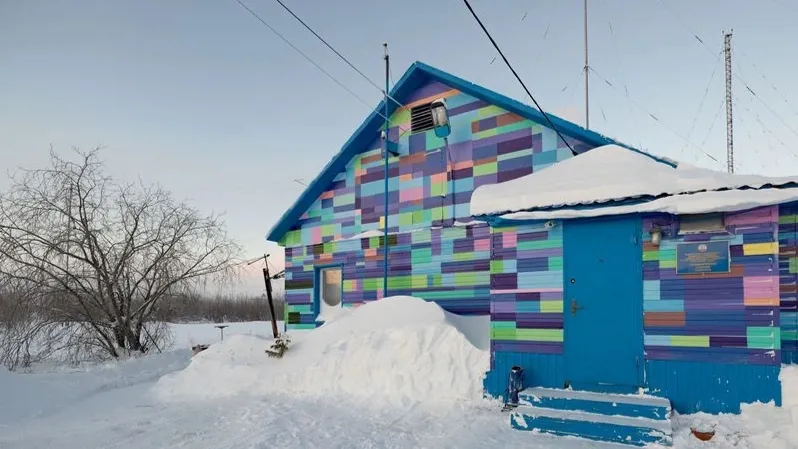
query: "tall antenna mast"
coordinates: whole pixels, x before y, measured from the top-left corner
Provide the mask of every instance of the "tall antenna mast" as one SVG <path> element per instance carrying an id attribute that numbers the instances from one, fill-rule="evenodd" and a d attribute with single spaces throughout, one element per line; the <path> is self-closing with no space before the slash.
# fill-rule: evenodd
<path id="1" fill-rule="evenodd" d="M 589 70 L 588 47 L 588 0 L 584 0 L 584 71 L 585 93 L 585 128 L 589 130 Z"/>
<path id="2" fill-rule="evenodd" d="M 732 78 L 731 55 L 731 44 L 732 32 L 724 33 L 725 74 L 726 90 L 726 110 L 727 132 L 727 171 L 734 174 L 733 128 L 732 92 Z"/>
<path id="3" fill-rule="evenodd" d="M 383 235 L 384 264 L 383 283 L 383 298 L 388 296 L 389 247 L 389 231 L 388 233 L 389 226 L 389 155 L 388 151 L 389 113 L 389 88 L 390 72 L 388 46 L 387 42 L 383 43 L 384 51 L 385 73 L 384 108 L 384 112 L 385 122 L 382 136 L 384 147 L 384 212 Z"/>

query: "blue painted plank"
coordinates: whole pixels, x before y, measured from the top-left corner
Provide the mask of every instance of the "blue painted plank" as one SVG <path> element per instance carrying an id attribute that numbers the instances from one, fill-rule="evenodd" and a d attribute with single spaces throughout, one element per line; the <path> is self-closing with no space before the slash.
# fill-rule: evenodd
<path id="1" fill-rule="evenodd" d="M 610 416 L 616 415 L 637 418 L 644 418 L 658 420 L 668 419 L 670 415 L 670 404 L 667 399 L 637 395 L 606 394 L 568 390 L 556 390 L 540 388 L 532 388 L 522 391 L 519 395 L 522 404 L 529 405 L 540 408 L 544 408 L 600 414 Z"/>
<path id="2" fill-rule="evenodd" d="M 617 417 L 606 417 L 601 415 L 587 414 L 554 412 L 532 407 L 520 407 L 512 412 L 510 418 L 511 425 L 514 429 L 528 431 L 536 431 L 549 434 L 584 438 L 599 441 L 612 442 L 639 446 L 643 446 L 650 443 L 658 443 L 664 445 L 672 445 L 672 432 L 670 421 L 658 421 L 635 418 Z"/>
<path id="3" fill-rule="evenodd" d="M 646 376 L 649 389 L 648 394 L 668 398 L 675 410 L 682 414 L 702 412 L 715 414 L 720 413 L 739 413 L 741 403 L 764 402 L 774 401 L 777 406 L 781 406 L 781 385 L 779 378 L 780 366 L 711 363 L 700 362 L 649 360 L 646 364 Z"/>

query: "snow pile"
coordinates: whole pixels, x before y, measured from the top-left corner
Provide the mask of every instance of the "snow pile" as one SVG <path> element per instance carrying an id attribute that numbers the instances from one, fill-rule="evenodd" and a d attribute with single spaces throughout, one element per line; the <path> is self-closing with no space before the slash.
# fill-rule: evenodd
<path id="1" fill-rule="evenodd" d="M 263 351 L 270 345 L 270 340 L 253 336 L 236 335 L 195 356 L 186 370 L 166 376 L 159 381 L 154 390 L 160 399 L 221 397 L 241 394 L 298 393 L 320 396 L 342 396 L 372 401 L 377 405 L 406 404 L 424 401 L 479 400 L 482 396 L 482 377 L 489 368 L 489 352 L 478 348 L 459 330 L 451 316 L 434 303 L 410 297 L 390 297 L 345 311 L 315 330 L 294 335 L 294 344 L 283 359 L 269 359 Z M 475 342 L 481 347 L 485 342 Z"/>
<path id="2" fill-rule="evenodd" d="M 471 216 L 494 215 L 520 211 L 585 204 L 603 203 L 616 200 L 650 196 L 671 195 L 747 187 L 757 189 L 767 186 L 784 186 L 798 183 L 798 178 L 730 174 L 681 164 L 677 168 L 658 161 L 650 156 L 615 145 L 606 145 L 561 162 L 539 172 L 499 184 L 481 186 L 474 191 L 471 201 Z M 570 218 L 550 216 L 541 218 Z"/>
<path id="3" fill-rule="evenodd" d="M 677 417 L 674 438 L 674 448 L 730 448 L 753 449 L 789 449 L 798 448 L 798 366 L 788 366 L 784 365 L 780 377 L 782 384 L 782 407 L 776 407 L 773 403 L 765 404 L 759 403 L 742 405 L 742 413 L 738 415 L 712 415 L 701 413 Z M 691 426 L 701 430 L 714 428 L 716 434 L 710 442 L 702 442 L 693 437 L 690 430 Z"/>

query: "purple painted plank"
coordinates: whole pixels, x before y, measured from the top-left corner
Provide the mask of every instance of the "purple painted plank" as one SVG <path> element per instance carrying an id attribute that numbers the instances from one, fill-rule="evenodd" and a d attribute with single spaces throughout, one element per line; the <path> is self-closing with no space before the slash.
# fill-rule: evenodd
<path id="1" fill-rule="evenodd" d="M 564 351 L 562 343 L 544 342 L 513 341 L 499 340 L 494 340 L 491 344 L 491 348 L 493 352 L 520 352 L 546 354 L 560 354 Z"/>
<path id="2" fill-rule="evenodd" d="M 477 100 L 470 103 L 465 104 L 460 106 L 449 109 L 449 116 L 453 117 L 457 115 L 473 111 L 490 105 L 489 103 L 483 100 Z"/>

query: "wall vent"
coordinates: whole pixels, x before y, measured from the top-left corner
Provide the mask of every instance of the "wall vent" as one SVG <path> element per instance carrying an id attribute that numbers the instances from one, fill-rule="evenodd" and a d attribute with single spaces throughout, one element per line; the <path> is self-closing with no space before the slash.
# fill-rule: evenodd
<path id="1" fill-rule="evenodd" d="M 431 108 L 431 103 L 428 103 L 411 108 L 411 133 L 421 132 L 429 130 L 434 128 L 433 118 Z"/>
<path id="2" fill-rule="evenodd" d="M 707 214 L 683 215 L 679 217 L 679 235 L 706 233 L 710 233 L 725 232 L 726 230 L 724 219 L 724 214 L 720 213 L 709 213 Z"/>

